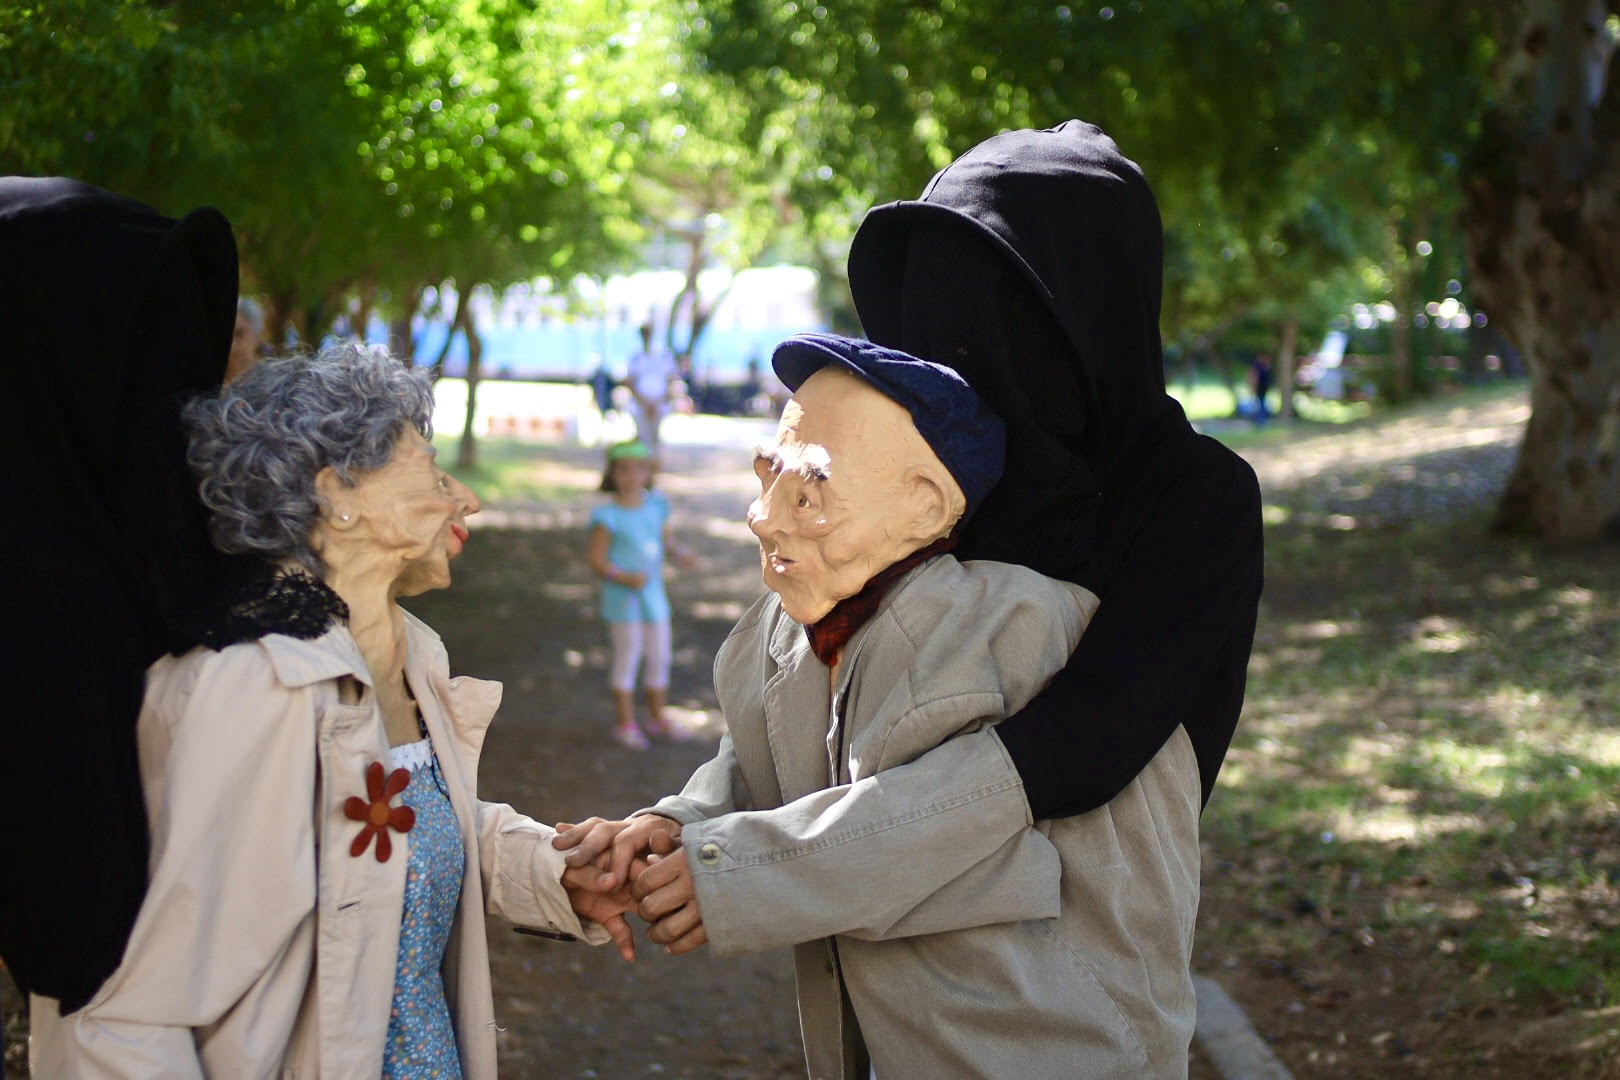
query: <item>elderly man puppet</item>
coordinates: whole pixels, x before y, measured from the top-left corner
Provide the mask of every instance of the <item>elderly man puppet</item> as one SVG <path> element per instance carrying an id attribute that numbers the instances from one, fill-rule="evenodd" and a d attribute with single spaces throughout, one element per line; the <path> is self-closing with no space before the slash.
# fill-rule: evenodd
<path id="1" fill-rule="evenodd" d="M 954 527 L 975 509 L 1001 473 L 1004 429 L 963 380 L 949 369 L 871 344 L 824 335 L 799 335 L 778 347 L 772 364 L 793 393 L 773 444 L 755 459 L 762 492 L 747 512 L 770 591 L 743 616 L 717 655 L 714 678 L 730 733 L 682 791 L 623 821 L 561 826 L 556 844 L 625 878 L 650 857 L 630 886 L 653 941 L 680 953 L 706 942 L 724 954 L 795 945 L 799 1011 L 810 1077 L 1035 1077 L 1185 1077 L 1194 1010 L 1189 961 L 1197 900 L 1199 779 L 1191 743 L 1179 733 L 1130 787 L 1097 812 L 1033 823 L 1014 768 L 973 765 L 961 739 L 1021 707 L 1068 658 L 1099 601 L 1085 590 L 1007 563 L 959 563 L 947 553 Z"/>

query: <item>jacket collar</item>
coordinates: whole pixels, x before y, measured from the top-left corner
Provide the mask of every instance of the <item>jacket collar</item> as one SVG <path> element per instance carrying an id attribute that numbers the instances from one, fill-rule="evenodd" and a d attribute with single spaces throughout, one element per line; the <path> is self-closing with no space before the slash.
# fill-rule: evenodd
<path id="1" fill-rule="evenodd" d="M 447 653 L 437 632 L 406 610 L 404 616 L 409 641 L 405 669 L 407 679 L 417 686 L 431 688 L 428 697 L 433 707 L 423 704 L 423 714 L 432 735 L 447 734 L 458 756 L 469 790 L 475 790 L 477 766 L 488 731 L 501 702 L 503 689 L 499 682 L 468 677 L 450 678 Z M 446 711 L 444 732 L 435 732 L 435 711 L 442 706 Z"/>
<path id="2" fill-rule="evenodd" d="M 358 646 L 345 624 L 337 623 L 322 636 L 306 640 L 279 634 L 269 634 L 259 640 L 259 645 L 268 654 L 278 682 L 289 688 L 300 688 L 320 682 L 349 675 L 369 687 L 373 682 Z"/>
<path id="3" fill-rule="evenodd" d="M 774 598 L 775 613 L 766 642 L 766 653 L 780 670 L 803 663 L 805 654 L 814 657 L 806 628 L 781 610 L 779 599 Z M 921 563 L 909 567 L 885 589 L 873 613 L 854 631 L 844 649 L 845 656 L 850 657 L 866 636 L 873 623 L 896 602 L 909 582 L 938 565 L 937 552 Z M 846 664 L 840 667 L 839 685 L 847 685 L 850 667 Z"/>
<path id="4" fill-rule="evenodd" d="M 407 637 L 405 676 L 416 690 L 420 707 L 437 745 L 453 747 L 460 768 L 472 790 L 483 743 L 500 703 L 503 687 L 497 682 L 468 678 L 450 679 L 447 655 L 439 634 L 411 613 L 403 611 Z M 258 640 L 268 655 L 278 682 L 289 688 L 299 688 L 349 675 L 370 688 L 373 682 L 356 642 L 345 624 L 335 624 L 324 636 L 307 640 L 272 633 Z"/>
<path id="5" fill-rule="evenodd" d="M 770 598 L 774 614 L 764 646 L 776 669 L 768 679 L 763 691 L 768 745 L 783 804 L 838 782 L 834 775 L 840 734 L 832 725 L 843 722 L 832 715 L 835 700 L 841 702 L 848 691 L 862 643 L 894 603 L 901 598 L 906 584 L 939 562 L 936 557 L 919 566 L 907 569 L 881 597 L 875 614 L 856 630 L 844 649 L 839 672 L 837 697 L 833 695 L 828 668 L 813 653 L 804 627 L 786 614 L 777 597 Z"/>
<path id="6" fill-rule="evenodd" d="M 280 634 L 268 634 L 258 641 L 269 656 L 278 681 L 286 687 L 296 688 L 339 677 L 352 676 L 368 687 L 372 685 L 371 677 L 362 655 L 346 624 L 336 622 L 324 635 L 311 639 L 302 639 Z M 448 683 L 448 664 L 441 638 L 432 628 L 403 608 L 407 640 L 407 667 L 421 672 L 439 684 Z"/>

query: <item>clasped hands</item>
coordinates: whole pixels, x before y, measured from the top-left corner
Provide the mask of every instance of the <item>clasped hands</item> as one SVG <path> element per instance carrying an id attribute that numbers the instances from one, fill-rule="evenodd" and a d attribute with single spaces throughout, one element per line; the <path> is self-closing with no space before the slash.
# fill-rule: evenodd
<path id="1" fill-rule="evenodd" d="M 688 952 L 708 942 L 693 886 L 692 877 L 681 840 L 681 825 L 668 818 L 652 814 L 614 822 L 594 816 L 578 824 L 558 823 L 552 843 L 557 849 L 569 851 L 562 881 L 576 914 L 600 923 L 609 932 L 626 961 L 634 958 L 633 938 L 623 913 L 633 910 L 648 924 L 648 938 L 673 956 Z"/>

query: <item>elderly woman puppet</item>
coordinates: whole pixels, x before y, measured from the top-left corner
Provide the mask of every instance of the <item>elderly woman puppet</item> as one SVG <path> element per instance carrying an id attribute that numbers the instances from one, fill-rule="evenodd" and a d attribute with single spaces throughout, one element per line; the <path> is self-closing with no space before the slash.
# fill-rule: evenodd
<path id="1" fill-rule="evenodd" d="M 945 552 L 1001 473 L 1004 429 L 955 372 L 892 350 L 827 335 L 790 338 L 772 357 L 777 374 L 794 391 L 773 445 L 756 458 L 762 493 L 748 510 L 770 592 L 743 616 L 717 656 L 714 676 L 730 733 L 682 792 L 624 821 L 561 826 L 555 844 L 576 847 L 569 860 L 629 870 L 633 854 L 657 856 L 632 882 L 652 939 L 679 953 L 707 942 L 722 954 L 795 945 L 801 1023 L 810 1076 L 847 1078 L 929 1076 L 1128 1077 L 1185 1075 L 1194 1011 L 1189 959 L 1197 900 L 1199 777 L 1191 745 L 1183 735 L 1106 806 L 1090 814 L 1035 824 L 1010 760 L 986 766 L 961 739 L 1024 705 L 1067 660 L 1098 604 L 1087 590 L 1006 563 L 960 562 Z"/>
<path id="2" fill-rule="evenodd" d="M 343 346 L 316 356 L 266 360 L 186 411 L 190 451 L 218 548 L 259 555 L 261 569 L 216 626 L 212 646 L 160 659 L 151 669 L 137 731 L 152 835 L 149 886 L 120 966 L 84 1008 L 62 1017 L 49 999 L 36 999 L 32 1020 L 35 1076 L 496 1076 L 496 1045 L 484 921 L 486 909 L 548 936 L 606 942 L 611 932 L 600 923 L 582 923 L 573 907 L 597 914 L 628 942 L 628 930 L 607 894 L 566 895 L 575 878 L 551 844 L 552 830 L 475 794 L 479 751 L 501 695 L 498 684 L 451 676 L 439 637 L 398 605 L 397 598 L 447 586 L 478 498 L 438 466 L 427 438 L 432 398 L 426 378 L 383 353 Z"/>

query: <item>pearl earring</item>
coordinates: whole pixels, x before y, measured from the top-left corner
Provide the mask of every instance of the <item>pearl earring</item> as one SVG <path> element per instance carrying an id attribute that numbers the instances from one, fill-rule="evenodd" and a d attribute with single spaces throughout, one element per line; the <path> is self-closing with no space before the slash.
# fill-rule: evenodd
<path id="1" fill-rule="evenodd" d="M 342 513 L 340 516 L 340 520 L 346 522 L 350 520 L 351 516 L 349 513 Z"/>

